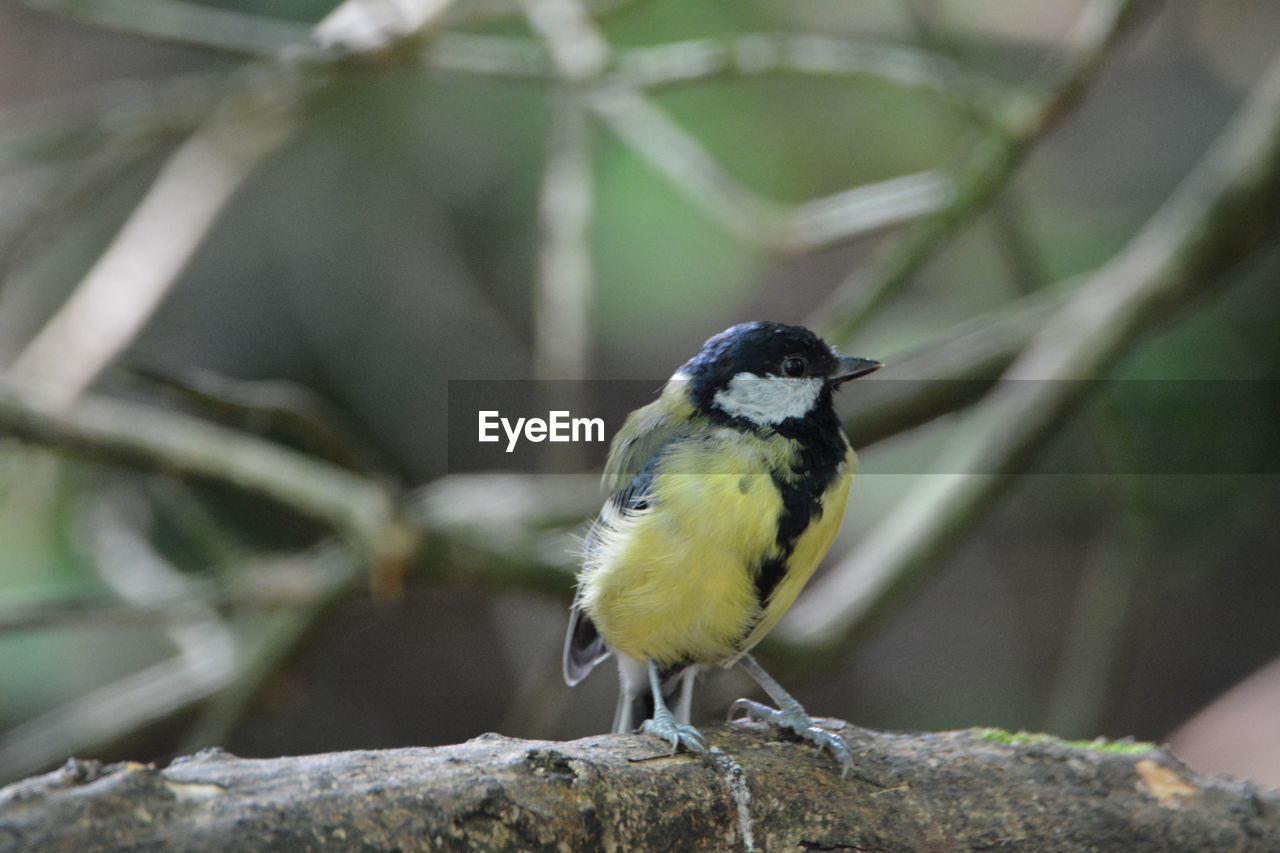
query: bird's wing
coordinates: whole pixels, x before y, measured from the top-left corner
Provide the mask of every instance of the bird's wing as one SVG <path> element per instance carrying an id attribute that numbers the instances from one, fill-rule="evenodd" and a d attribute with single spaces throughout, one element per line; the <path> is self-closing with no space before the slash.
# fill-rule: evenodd
<path id="1" fill-rule="evenodd" d="M 615 436 L 604 471 L 602 482 L 610 495 L 616 497 L 619 492 L 630 487 L 646 465 L 673 439 L 692 432 L 695 428 L 689 419 L 694 409 L 684 396 L 683 389 L 669 385 L 659 399 L 632 412 Z"/>
<path id="2" fill-rule="evenodd" d="M 620 513 L 635 509 L 647 499 L 655 467 L 661 450 L 672 440 L 693 430 L 687 415 L 693 410 L 679 395 L 676 399 L 661 399 L 634 411 L 616 436 L 604 472 L 603 481 L 611 496 L 583 540 L 584 559 L 590 560 L 596 547 L 601 529 Z M 562 656 L 563 674 L 568 685 L 575 685 L 611 653 L 594 624 L 575 602 L 572 608 Z"/>
<path id="3" fill-rule="evenodd" d="M 572 686 L 579 682 L 599 663 L 609 656 L 610 651 L 590 618 L 575 601 L 572 607 L 562 657 L 563 672 L 566 683 Z M 600 536 L 623 514 L 643 506 L 648 497 L 658 454 L 650 456 L 625 486 L 613 492 L 582 541 L 583 559 L 590 562 L 599 547 Z"/>

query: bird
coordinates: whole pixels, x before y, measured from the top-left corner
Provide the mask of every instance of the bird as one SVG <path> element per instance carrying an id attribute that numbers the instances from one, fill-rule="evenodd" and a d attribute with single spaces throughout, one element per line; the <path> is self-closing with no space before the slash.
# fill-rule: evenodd
<path id="1" fill-rule="evenodd" d="M 619 690 L 613 732 L 642 731 L 709 760 L 709 742 L 690 722 L 693 683 L 700 669 L 739 667 L 756 681 L 777 707 L 742 698 L 730 705 L 730 715 L 770 723 L 831 754 L 846 776 L 852 762 L 842 736 L 820 726 L 749 653 L 785 614 L 827 552 L 841 523 L 857 460 L 833 407 L 833 393 L 845 383 L 883 367 L 876 359 L 840 355 L 809 328 L 770 321 L 737 324 L 712 337 L 672 375 L 656 400 L 632 412 L 613 438 L 601 481 L 609 496 L 582 539 L 580 569 L 563 650 L 563 678 L 572 687 L 612 654 L 618 662 Z"/>

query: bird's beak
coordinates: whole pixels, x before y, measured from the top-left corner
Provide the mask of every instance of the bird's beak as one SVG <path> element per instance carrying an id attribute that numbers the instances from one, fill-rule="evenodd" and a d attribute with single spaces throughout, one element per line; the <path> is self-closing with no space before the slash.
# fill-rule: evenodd
<path id="1" fill-rule="evenodd" d="M 845 382 L 872 373 L 885 365 L 877 360 L 868 358 L 845 356 L 837 356 L 837 366 L 830 376 L 828 381 L 833 385 L 837 386 Z"/>

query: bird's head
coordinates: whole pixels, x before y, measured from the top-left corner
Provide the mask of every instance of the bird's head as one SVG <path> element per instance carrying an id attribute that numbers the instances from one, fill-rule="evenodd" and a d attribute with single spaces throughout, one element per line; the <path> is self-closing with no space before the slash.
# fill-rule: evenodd
<path id="1" fill-rule="evenodd" d="M 820 338 L 807 328 L 768 321 L 755 321 L 734 326 L 708 339 L 699 352 L 681 367 L 673 378 L 686 381 L 690 400 L 698 409 L 730 418 L 742 418 L 758 426 L 775 426 L 791 418 L 805 418 L 821 406 L 830 406 L 831 391 L 844 382 L 872 372 L 883 366 L 878 360 L 838 355 Z"/>

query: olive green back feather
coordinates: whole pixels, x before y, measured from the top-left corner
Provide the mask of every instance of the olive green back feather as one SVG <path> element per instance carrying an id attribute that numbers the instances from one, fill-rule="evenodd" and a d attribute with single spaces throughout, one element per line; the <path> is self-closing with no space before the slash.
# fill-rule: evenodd
<path id="1" fill-rule="evenodd" d="M 685 393 L 685 380 L 673 379 L 668 382 L 659 398 L 651 403 L 632 412 L 614 437 L 601 482 L 610 495 L 630 484 L 646 461 L 671 440 L 696 431 L 699 426 L 689 418 L 695 412 Z"/>

